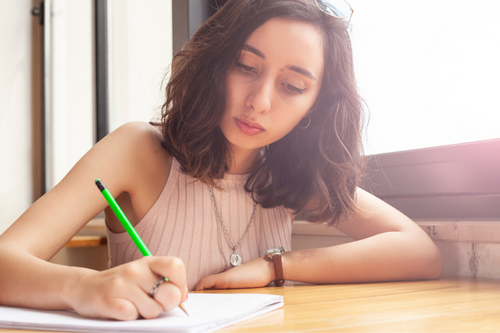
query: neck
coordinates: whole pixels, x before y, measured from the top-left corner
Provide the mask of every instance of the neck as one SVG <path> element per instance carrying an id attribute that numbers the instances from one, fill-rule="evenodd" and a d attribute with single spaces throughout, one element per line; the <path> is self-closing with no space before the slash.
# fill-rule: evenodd
<path id="1" fill-rule="evenodd" d="M 229 169 L 228 174 L 243 174 L 250 173 L 253 169 L 259 157 L 260 149 L 251 150 L 249 149 L 241 149 L 235 150 L 234 147 L 231 156 L 231 161 L 229 164 Z"/>

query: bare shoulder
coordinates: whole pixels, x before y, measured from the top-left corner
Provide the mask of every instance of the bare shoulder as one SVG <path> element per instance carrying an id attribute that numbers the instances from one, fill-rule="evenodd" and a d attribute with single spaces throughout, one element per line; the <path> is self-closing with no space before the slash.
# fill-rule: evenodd
<path id="1" fill-rule="evenodd" d="M 114 159 L 120 162 L 120 167 L 115 172 L 123 177 L 120 183 L 124 186 L 119 191 L 133 192 L 140 187 L 140 184 L 146 184 L 165 174 L 165 169 L 169 170 L 171 159 L 167 152 L 162 148 L 162 135 L 158 128 L 144 122 L 132 122 L 123 125 L 116 129 L 97 144 L 94 148 L 100 152 L 99 155 L 107 160 L 110 156 Z"/>
<path id="2" fill-rule="evenodd" d="M 113 141 L 110 146 L 116 147 L 118 145 L 123 147 L 119 149 L 125 149 L 126 161 L 124 161 L 127 170 L 122 176 L 127 184 L 120 192 L 117 200 L 120 205 L 134 225 L 139 222 L 152 207 L 160 195 L 168 179 L 172 162 L 172 159 L 162 146 L 163 137 L 158 127 L 153 126 L 147 123 L 139 122 L 132 122 L 122 126 L 112 133 L 108 138 Z M 109 227 L 115 231 L 122 231 L 122 227 L 113 214 L 106 211 L 106 217 Z"/>
<path id="3" fill-rule="evenodd" d="M 121 126 L 109 135 L 109 139 L 113 141 L 113 145 L 118 144 L 128 150 L 130 157 L 138 162 L 137 157 L 142 157 L 148 160 L 143 162 L 150 162 L 151 158 L 156 158 L 159 156 L 167 157 L 169 156 L 163 148 L 162 145 L 163 138 L 159 128 L 144 122 L 131 122 Z"/>
<path id="4" fill-rule="evenodd" d="M 144 122 L 131 122 L 123 125 L 118 128 L 107 136 L 104 140 L 108 140 L 117 143 L 117 140 L 127 144 L 126 147 L 134 149 L 138 149 L 137 153 L 143 152 L 146 153 L 150 152 L 149 149 L 155 149 L 161 147 L 162 135 L 159 128 Z"/>

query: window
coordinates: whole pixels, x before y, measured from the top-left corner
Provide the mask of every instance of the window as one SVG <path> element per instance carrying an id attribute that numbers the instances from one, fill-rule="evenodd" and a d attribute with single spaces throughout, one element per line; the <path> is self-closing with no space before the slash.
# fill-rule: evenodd
<path id="1" fill-rule="evenodd" d="M 500 11 L 500 2 L 494 0 L 472 1 L 409 1 L 387 0 L 378 1 L 352 0 L 351 4 L 355 11 L 351 23 L 355 68 L 360 91 L 369 109 L 370 119 L 366 135 L 366 153 L 372 156 L 368 169 L 369 178 L 365 187 L 411 217 L 416 218 L 491 218 L 500 217 L 500 112 L 500 101 L 497 96 L 500 89 L 500 22 L 496 16 Z"/>
<path id="2" fill-rule="evenodd" d="M 500 87 L 500 22 L 496 14 L 500 12 L 500 2 L 496 0 L 468 1 L 410 1 L 384 0 L 380 1 L 351 1 L 355 11 L 352 21 L 352 35 L 357 79 L 360 90 L 370 109 L 372 117 L 368 128 L 367 153 L 374 154 L 500 138 L 500 101 L 497 97 Z"/>

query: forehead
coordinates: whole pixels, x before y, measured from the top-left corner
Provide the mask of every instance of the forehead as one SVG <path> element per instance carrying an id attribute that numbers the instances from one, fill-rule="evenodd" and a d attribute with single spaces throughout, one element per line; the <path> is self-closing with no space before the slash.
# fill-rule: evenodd
<path id="1" fill-rule="evenodd" d="M 323 38 L 318 28 L 309 23 L 283 18 L 272 18 L 256 29 L 249 37 L 246 44 L 258 49 L 265 56 L 265 60 L 281 66 L 291 65 L 304 67 L 311 71 L 316 75 L 321 75 L 323 71 L 324 58 L 323 45 Z"/>

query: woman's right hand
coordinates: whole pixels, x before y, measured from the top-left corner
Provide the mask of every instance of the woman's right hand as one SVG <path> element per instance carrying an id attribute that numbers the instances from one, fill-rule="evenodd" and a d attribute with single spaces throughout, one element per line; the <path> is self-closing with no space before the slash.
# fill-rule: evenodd
<path id="1" fill-rule="evenodd" d="M 188 292 L 185 267 L 181 259 L 174 257 L 156 257 L 145 257 L 101 272 L 89 271 L 84 273 L 68 293 L 69 297 L 68 302 L 76 312 L 85 317 L 106 318 L 121 320 L 134 320 L 141 317 L 148 319 L 157 317 L 163 311 L 170 311 L 186 300 Z M 168 277 L 169 281 L 161 284 L 153 299 L 148 295 L 160 276 Z"/>

